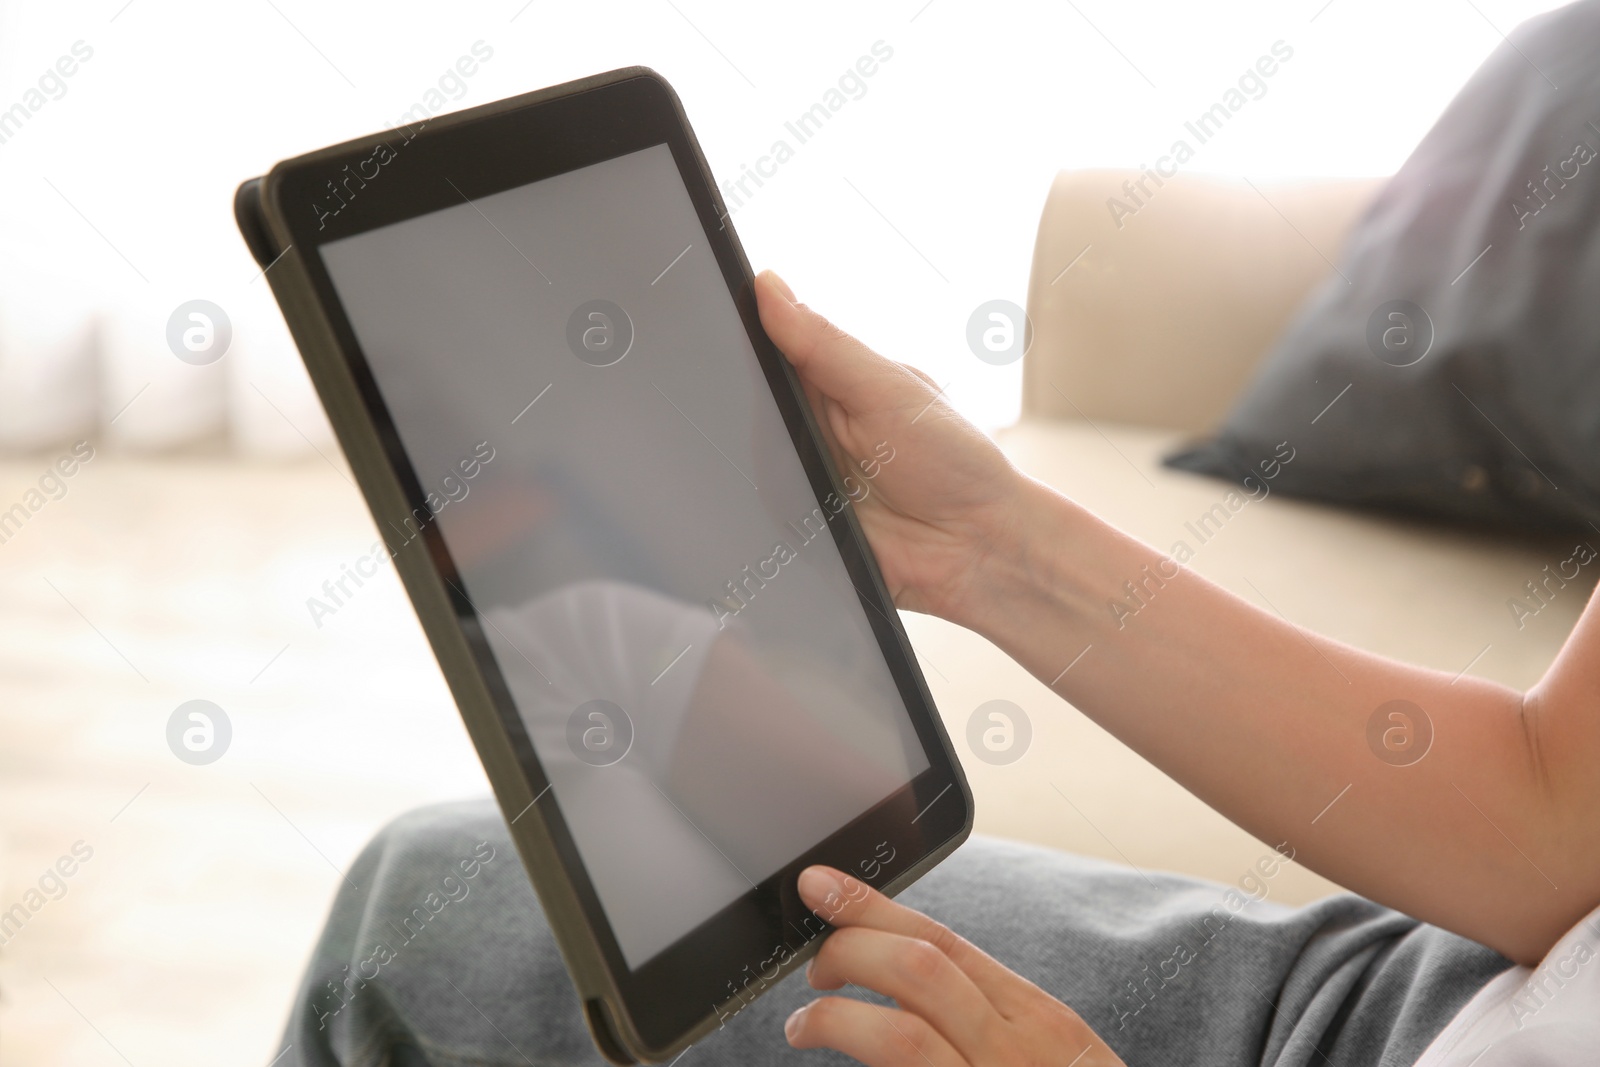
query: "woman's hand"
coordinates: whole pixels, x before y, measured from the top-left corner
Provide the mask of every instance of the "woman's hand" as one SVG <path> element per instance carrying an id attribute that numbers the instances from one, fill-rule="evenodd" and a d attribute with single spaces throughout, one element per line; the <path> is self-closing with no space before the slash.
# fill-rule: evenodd
<path id="1" fill-rule="evenodd" d="M 978 596 L 980 564 L 1017 534 L 1017 501 L 1025 481 L 989 438 L 953 411 L 931 379 L 919 370 L 881 357 L 801 303 L 776 275 L 768 270 L 755 279 L 760 315 L 768 334 L 795 367 L 840 472 L 859 480 L 872 471 L 869 494 L 855 505 L 896 605 L 905 609 L 959 619 Z"/>
<path id="2" fill-rule="evenodd" d="M 1042 1067 L 1121 1067 L 1122 1061 L 1073 1011 L 935 921 L 828 867 L 809 867 L 800 875 L 799 888 L 804 903 L 836 926 L 806 971 L 812 987 L 831 991 L 851 983 L 891 997 L 899 1007 L 885 1008 L 858 999 L 823 997 L 797 1010 L 784 1025 L 787 1039 L 794 1048 L 831 1047 L 872 1067 Z"/>

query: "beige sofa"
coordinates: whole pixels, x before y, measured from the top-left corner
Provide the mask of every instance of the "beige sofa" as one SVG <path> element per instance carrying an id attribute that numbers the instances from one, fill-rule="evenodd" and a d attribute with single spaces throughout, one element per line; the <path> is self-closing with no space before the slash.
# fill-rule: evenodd
<path id="1" fill-rule="evenodd" d="M 1161 468 L 1159 457 L 1175 444 L 1217 423 L 1308 290 L 1330 273 L 1344 233 L 1378 185 L 1370 180 L 1263 186 L 1183 175 L 1168 181 L 1118 228 L 1105 204 L 1135 172 L 1062 172 L 1053 184 L 1038 231 L 1028 303 L 1035 337 L 1024 363 L 1023 418 L 998 438 L 1016 463 L 1133 534 L 1165 550 L 1229 491 L 1225 483 Z M 1558 650 L 1590 591 L 1572 583 L 1520 629 L 1506 603 L 1547 565 L 1568 558 L 1572 545 L 1545 539 L 1509 540 L 1366 515 L 1272 495 L 1239 509 L 1194 555 L 1195 571 L 1303 626 L 1365 648 L 1456 674 L 1465 670 L 1523 688 L 1536 680 Z M 1021 761 L 1002 767 L 966 760 L 978 804 L 978 829 L 1133 863 L 1235 882 L 1267 847 L 1234 827 L 1033 680 L 982 639 L 936 621 L 913 616 L 908 622 L 956 744 L 963 747 L 968 717 L 984 701 L 1007 698 L 1023 708 L 1034 727 L 1031 747 Z M 1334 887 L 1298 868 L 1272 885 L 1275 898 L 1302 902 Z M 1185 708 L 1172 708 L 1174 729 L 1184 729 Z"/>

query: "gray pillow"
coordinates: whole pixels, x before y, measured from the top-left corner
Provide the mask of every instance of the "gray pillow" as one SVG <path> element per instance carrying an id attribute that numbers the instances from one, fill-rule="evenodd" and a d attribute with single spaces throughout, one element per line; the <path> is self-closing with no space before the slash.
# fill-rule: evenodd
<path id="1" fill-rule="evenodd" d="M 1335 271 L 1301 310 L 1215 436 L 1167 457 L 1169 466 L 1240 480 L 1285 442 L 1296 450 L 1273 489 L 1339 503 L 1526 528 L 1600 528 L 1600 0 L 1583 0 L 1520 25 L 1474 75 L 1353 228 Z"/>

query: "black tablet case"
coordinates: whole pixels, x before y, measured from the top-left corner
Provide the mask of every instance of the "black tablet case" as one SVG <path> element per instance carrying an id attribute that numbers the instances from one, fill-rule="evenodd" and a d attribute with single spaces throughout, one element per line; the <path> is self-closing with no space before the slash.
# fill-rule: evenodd
<path id="1" fill-rule="evenodd" d="M 530 809 L 537 794 L 527 786 L 522 766 L 540 766 L 533 752 L 514 751 L 500 722 L 498 707 L 462 633 L 446 582 L 432 562 L 389 543 L 389 531 L 402 529 L 412 510 L 364 404 L 299 254 L 272 223 L 261 177 L 241 183 L 233 200 L 236 221 L 246 245 L 264 273 L 377 526 L 382 535 L 490 781 L 523 860 L 581 1000 L 596 1045 L 609 1061 L 620 1065 L 668 1060 L 717 1027 L 725 1009 L 740 1002 L 736 994 L 710 1009 L 698 1024 L 666 1048 L 649 1048 L 618 1007 L 624 1002 L 609 976 L 602 953 L 541 813 Z M 692 130 L 675 92 L 658 74 L 646 67 L 631 66 L 428 120 L 430 126 L 472 121 L 635 78 L 651 78 L 665 87 L 684 130 Z M 937 715 L 933 724 L 950 759 L 966 816 L 959 833 L 879 888 L 891 897 L 914 882 L 957 848 L 971 832 L 973 807 L 970 791 Z M 728 217 L 708 164 L 691 132 L 688 139 L 703 180 L 724 220 Z M 764 989 L 769 989 L 813 956 L 822 938 L 808 940 Z M 343 152 L 367 138 L 299 156 L 297 163 Z M 873 565 L 874 593 L 884 605 L 893 603 L 878 571 Z M 754 275 L 732 228 L 727 232 L 748 280 Z M 909 642 L 892 613 L 891 619 L 909 656 Z"/>

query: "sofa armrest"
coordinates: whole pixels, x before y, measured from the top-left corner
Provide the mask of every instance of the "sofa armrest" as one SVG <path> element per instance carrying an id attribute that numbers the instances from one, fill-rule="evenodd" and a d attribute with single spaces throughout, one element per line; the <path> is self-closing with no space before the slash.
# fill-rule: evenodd
<path id="1" fill-rule="evenodd" d="M 1257 186 L 1245 181 L 1181 173 L 1138 189 L 1139 171 L 1062 171 L 1054 180 L 1039 226 L 1027 300 L 1034 338 L 1024 361 L 1024 417 L 1081 417 L 1199 432 L 1219 422 L 1310 289 L 1330 273 L 1346 231 L 1380 186 L 1381 179 L 1335 180 Z"/>

